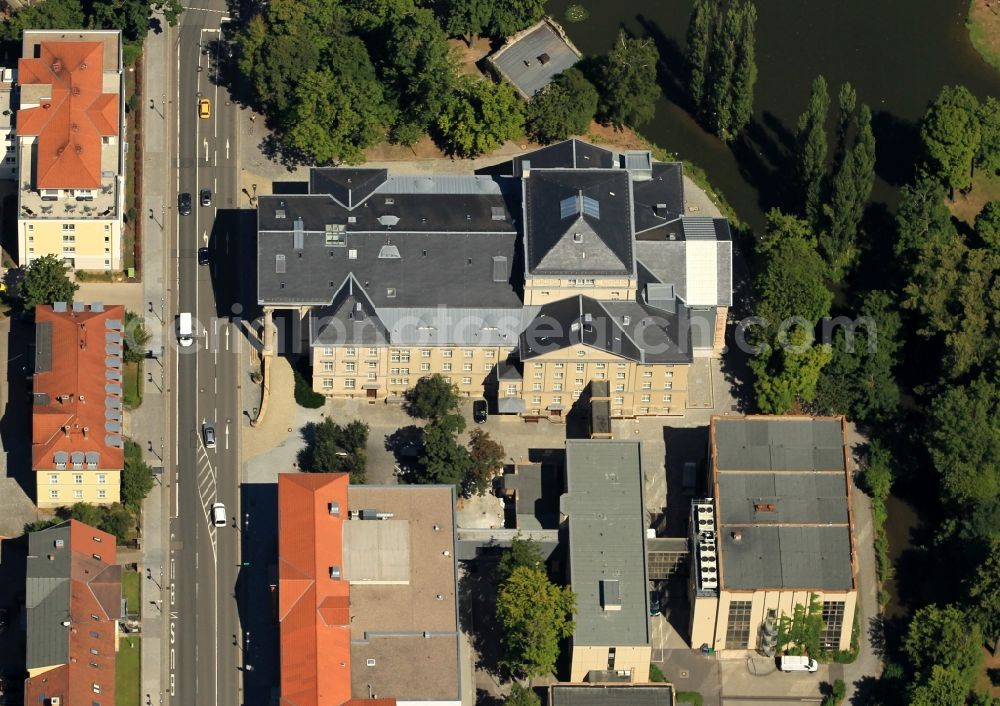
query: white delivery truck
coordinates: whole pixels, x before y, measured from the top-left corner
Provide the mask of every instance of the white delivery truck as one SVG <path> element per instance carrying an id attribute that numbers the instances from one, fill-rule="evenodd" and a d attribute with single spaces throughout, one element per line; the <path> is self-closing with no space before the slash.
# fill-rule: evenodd
<path id="1" fill-rule="evenodd" d="M 816 672 L 818 668 L 817 661 L 806 656 L 781 655 L 779 659 L 779 666 L 781 671 L 786 672 Z"/>
<path id="2" fill-rule="evenodd" d="M 177 333 L 179 343 L 183 347 L 188 347 L 192 345 L 193 341 L 193 325 L 191 313 L 186 312 L 179 313 Z"/>

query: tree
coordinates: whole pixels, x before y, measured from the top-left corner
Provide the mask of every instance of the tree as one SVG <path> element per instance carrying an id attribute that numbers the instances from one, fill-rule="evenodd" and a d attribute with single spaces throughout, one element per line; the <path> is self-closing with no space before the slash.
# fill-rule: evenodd
<path id="1" fill-rule="evenodd" d="M 569 587 L 563 587 L 552 584 L 542 570 L 518 566 L 500 588 L 496 605 L 497 617 L 501 627 L 501 665 L 515 674 L 529 678 L 553 672 L 559 652 L 559 641 L 571 636 L 574 626 L 572 618 L 576 603 L 575 596 Z"/>
<path id="2" fill-rule="evenodd" d="M 58 301 L 72 303 L 75 293 L 79 288 L 78 284 L 70 280 L 68 273 L 68 266 L 54 254 L 48 254 L 31 261 L 25 269 L 23 279 L 19 287 L 19 291 L 25 310 L 33 310 L 36 305 L 43 304 L 51 304 Z"/>
<path id="3" fill-rule="evenodd" d="M 718 12 L 719 4 L 713 0 L 695 0 L 687 31 L 685 53 L 685 69 L 688 79 L 688 89 L 694 110 L 700 108 L 705 98 L 706 79 L 709 68 L 708 64 L 709 50 L 715 26 L 718 21 Z"/>
<path id="4" fill-rule="evenodd" d="M 311 441 L 302 457 L 300 465 L 304 470 L 315 472 L 349 472 L 351 484 L 363 484 L 366 480 L 366 448 L 369 432 L 369 425 L 358 420 L 354 420 L 342 426 L 327 417 L 312 427 Z"/>
<path id="5" fill-rule="evenodd" d="M 831 362 L 825 367 L 817 386 L 817 401 L 821 409 L 829 413 L 848 415 L 853 420 L 874 424 L 887 422 L 895 413 L 899 400 L 899 390 L 892 373 L 899 360 L 901 323 L 899 314 L 894 305 L 894 297 L 885 291 L 875 291 L 866 295 L 862 300 L 859 312 L 860 318 L 838 329 L 833 342 Z"/>
<path id="6" fill-rule="evenodd" d="M 536 541 L 528 539 L 524 539 L 518 534 L 512 540 L 511 547 L 504 551 L 501 556 L 494 574 L 494 579 L 497 586 L 501 586 L 512 574 L 514 570 L 520 567 L 543 570 L 545 565 L 540 547 Z"/>
<path id="7" fill-rule="evenodd" d="M 655 113 L 655 102 L 660 96 L 660 88 L 657 79 L 658 52 L 651 39 L 630 38 L 623 30 L 601 66 L 599 86 L 600 92 L 598 115 L 602 121 L 618 127 L 638 127 L 650 121 Z"/>
<path id="8" fill-rule="evenodd" d="M 964 693 L 969 691 L 975 679 L 975 675 L 982 658 L 981 650 L 982 636 L 979 625 L 973 622 L 958 608 L 952 605 L 941 607 L 932 604 L 919 609 L 913 615 L 903 642 L 902 648 L 911 666 L 917 682 L 929 682 L 933 676 L 933 668 L 954 669 L 964 686 Z"/>
<path id="9" fill-rule="evenodd" d="M 990 175 L 994 175 L 1000 168 L 1000 100 L 993 96 L 988 96 L 980 108 L 979 119 L 981 130 L 981 137 L 979 149 L 976 159 L 977 164 Z"/>
<path id="10" fill-rule="evenodd" d="M 527 687 L 523 687 L 520 683 L 515 682 L 512 686 L 511 694 L 504 702 L 504 706 L 540 706 L 541 703 L 536 693 L 531 689 Z"/>
<path id="11" fill-rule="evenodd" d="M 788 333 L 787 341 L 777 343 L 767 355 L 754 357 L 750 361 L 750 367 L 754 375 L 754 389 L 757 406 L 764 414 L 784 414 L 792 411 L 798 401 L 810 402 L 814 399 L 821 371 L 831 360 L 832 354 L 830 344 L 814 345 L 810 343 L 811 332 L 797 326 Z"/>
<path id="12" fill-rule="evenodd" d="M 956 504 L 967 503 L 979 504 L 989 501 L 1000 494 L 1000 388 L 993 379 L 979 377 L 966 386 L 951 386 L 937 397 L 930 406 L 926 444 L 934 466 L 940 476 L 946 499 Z"/>
<path id="13" fill-rule="evenodd" d="M 736 41 L 736 52 L 731 89 L 732 99 L 730 121 L 726 128 L 724 137 L 731 139 L 749 124 L 753 111 L 754 88 L 757 77 L 757 69 L 755 61 L 755 25 L 757 18 L 757 11 L 754 3 L 749 0 L 742 0 L 739 9 L 739 29 Z"/>
<path id="14" fill-rule="evenodd" d="M 978 566 L 969 591 L 971 602 L 971 611 L 985 634 L 993 643 L 994 657 L 1000 650 L 1000 536 L 994 536 L 991 541 L 989 551 L 984 561 Z"/>
<path id="15" fill-rule="evenodd" d="M 469 467 L 463 486 L 464 493 L 469 496 L 474 493 L 482 497 L 489 488 L 493 477 L 501 467 L 505 453 L 501 444 L 491 438 L 490 434 L 476 427 L 470 434 L 469 449 Z"/>
<path id="16" fill-rule="evenodd" d="M 856 92 L 850 82 L 844 82 L 840 87 L 838 94 L 839 117 L 837 135 L 837 149 L 835 153 L 835 162 L 839 162 L 843 158 L 843 154 L 846 149 L 847 136 L 853 119 L 857 100 Z"/>
<path id="17" fill-rule="evenodd" d="M 145 328 L 143 318 L 133 312 L 126 311 L 125 320 L 125 348 L 124 357 L 127 362 L 137 362 L 146 357 L 150 334 Z"/>
<path id="18" fill-rule="evenodd" d="M 985 204 L 983 208 L 977 216 L 975 222 L 975 230 L 977 234 L 983 242 L 985 246 L 995 250 L 1000 251 L 1000 201 L 992 201 Z"/>
<path id="19" fill-rule="evenodd" d="M 164 18 L 169 26 L 173 27 L 177 25 L 178 20 L 184 9 L 179 0 L 164 0 L 157 2 L 152 5 L 159 11 L 164 14 Z"/>
<path id="20" fill-rule="evenodd" d="M 444 14 L 444 28 L 449 36 L 467 38 L 467 42 L 471 43 L 471 38 L 484 32 L 491 19 L 491 3 L 487 0 L 445 0 L 442 6 Z"/>
<path id="21" fill-rule="evenodd" d="M 573 135 L 579 135 L 586 132 L 596 113 L 598 102 L 598 92 L 577 68 L 569 68 L 554 78 L 552 82 L 534 97 L 527 109 L 526 129 L 533 139 L 544 144 L 565 139 Z"/>
<path id="22" fill-rule="evenodd" d="M 128 536 L 135 525 L 131 514 L 124 506 L 119 503 L 103 506 L 97 506 L 81 502 L 68 507 L 60 508 L 58 512 L 59 516 L 66 520 L 73 519 L 84 523 L 115 536 L 118 544 L 123 544 L 128 540 Z"/>
<path id="23" fill-rule="evenodd" d="M 841 706 L 842 703 L 846 695 L 846 684 L 840 679 L 836 679 L 833 684 L 829 693 L 824 699 L 821 706 Z"/>
<path id="24" fill-rule="evenodd" d="M 422 484 L 442 484 L 455 485 L 461 494 L 470 465 L 469 452 L 455 439 L 464 429 L 465 423 L 461 416 L 453 414 L 447 414 L 434 419 L 424 428 L 422 438 L 422 450 L 418 460 L 420 466 L 416 481 Z"/>
<path id="25" fill-rule="evenodd" d="M 826 167 L 826 160 L 828 149 L 827 136 L 825 128 L 829 106 L 829 98 L 825 78 L 821 75 L 813 80 L 809 104 L 806 110 L 798 119 L 796 141 L 797 174 L 801 197 L 802 214 L 815 227 L 819 225 L 820 206 L 822 199 L 822 185 Z"/>
<path id="26" fill-rule="evenodd" d="M 538 22 L 545 14 L 544 6 L 545 0 L 493 0 L 487 29 L 491 37 L 501 39 L 508 37 Z"/>
<path id="27" fill-rule="evenodd" d="M 951 192 L 952 198 L 956 189 L 965 190 L 970 188 L 974 160 L 981 144 L 980 108 L 977 100 L 964 86 L 945 86 L 927 111 L 921 124 L 920 134 L 925 149 L 927 166 L 932 176 L 940 180 Z"/>
<path id="28" fill-rule="evenodd" d="M 926 680 L 915 682 L 911 685 L 909 692 L 909 706 L 941 706 L 945 704 L 965 704 L 970 688 L 968 681 L 956 668 L 932 665 Z"/>
<path id="29" fill-rule="evenodd" d="M 710 53 L 710 68 L 706 90 L 706 101 L 701 112 L 702 121 L 718 136 L 728 139 L 729 129 L 732 124 L 732 104 L 733 100 L 732 87 L 736 62 L 737 44 L 741 22 L 741 12 L 738 2 L 733 2 L 729 6 L 721 25 L 715 35 Z"/>
<path id="30" fill-rule="evenodd" d="M 148 464 L 143 460 L 141 447 L 131 439 L 125 439 L 124 469 L 121 478 L 121 487 L 120 491 L 122 504 L 133 513 L 140 513 L 142 503 L 152 489 L 154 482 L 152 471 Z"/>
<path id="31" fill-rule="evenodd" d="M 778 623 L 777 650 L 781 652 L 787 650 L 796 654 L 801 654 L 815 657 L 819 655 L 821 650 L 820 637 L 823 629 L 822 610 L 822 604 L 816 594 L 811 593 L 807 604 L 796 603 L 793 607 L 792 615 L 781 614 Z"/>
<path id="32" fill-rule="evenodd" d="M 808 225 L 802 220 L 774 209 L 767 214 L 767 231 L 761 246 L 760 266 L 754 281 L 758 302 L 757 314 L 769 321 L 768 332 L 773 332 L 778 325 L 793 316 L 801 317 L 813 324 L 829 314 L 833 296 L 823 283 L 826 266 L 816 250 Z"/>
<path id="33" fill-rule="evenodd" d="M 439 373 L 419 379 L 414 388 L 407 392 L 407 398 L 408 410 L 410 414 L 419 418 L 428 419 L 439 418 L 454 412 L 458 409 L 458 391 L 455 385 L 446 381 Z"/>
<path id="34" fill-rule="evenodd" d="M 89 24 L 91 28 L 100 29 L 120 29 L 126 43 L 141 43 L 149 29 L 150 9 L 150 0 L 90 0 Z"/>
<path id="35" fill-rule="evenodd" d="M 957 235 L 950 213 L 944 201 L 945 192 L 943 186 L 935 180 L 927 178 L 920 178 L 912 185 L 907 185 L 901 188 L 899 205 L 896 218 L 897 236 L 894 252 L 901 257 L 904 266 L 910 269 L 921 260 L 928 248 L 937 247 L 944 243 L 951 243 Z"/>
<path id="36" fill-rule="evenodd" d="M 82 3 L 78 0 L 45 0 L 47 1 L 27 5 L 15 12 L 0 23 L 0 38 L 8 42 L 20 42 L 24 30 L 53 29 L 82 29 L 87 25 Z"/>
<path id="37" fill-rule="evenodd" d="M 489 81 L 469 76 L 462 76 L 457 83 L 455 93 L 437 119 L 437 126 L 443 148 L 450 154 L 471 158 L 498 148 L 506 141 L 520 135 L 524 125 L 524 105 L 509 83 L 494 84 Z"/>

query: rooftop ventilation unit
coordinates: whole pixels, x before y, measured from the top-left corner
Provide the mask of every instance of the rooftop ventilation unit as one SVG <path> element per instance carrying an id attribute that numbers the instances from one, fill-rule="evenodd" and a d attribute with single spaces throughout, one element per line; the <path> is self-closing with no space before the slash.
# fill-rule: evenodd
<path id="1" fill-rule="evenodd" d="M 341 580 L 341 567 L 337 565 L 329 566 L 329 574 L 331 579 L 336 580 Z"/>
<path id="2" fill-rule="evenodd" d="M 302 250 L 304 247 L 304 223 L 302 218 L 296 218 L 293 222 L 293 247 L 297 250 Z"/>
<path id="3" fill-rule="evenodd" d="M 328 504 L 329 515 L 337 517 L 341 516 L 340 515 L 340 507 L 339 502 L 333 501 Z"/>

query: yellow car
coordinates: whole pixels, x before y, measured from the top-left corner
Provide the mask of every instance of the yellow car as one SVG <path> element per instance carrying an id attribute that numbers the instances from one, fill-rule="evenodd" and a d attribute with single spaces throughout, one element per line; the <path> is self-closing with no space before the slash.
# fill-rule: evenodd
<path id="1" fill-rule="evenodd" d="M 209 99 L 205 98 L 201 98 L 198 103 L 198 107 L 199 117 L 202 119 L 209 119 L 211 116 L 211 105 Z"/>

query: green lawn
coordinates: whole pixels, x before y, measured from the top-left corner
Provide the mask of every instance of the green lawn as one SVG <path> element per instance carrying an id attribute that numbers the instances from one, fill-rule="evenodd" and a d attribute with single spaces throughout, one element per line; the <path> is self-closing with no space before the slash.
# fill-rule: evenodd
<path id="1" fill-rule="evenodd" d="M 116 664 L 116 706 L 140 706 L 140 690 L 141 640 L 137 637 L 123 635 L 120 641 Z"/>
<path id="2" fill-rule="evenodd" d="M 140 601 L 141 597 L 140 593 L 141 575 L 135 571 L 127 570 L 123 572 L 123 596 L 126 600 L 127 612 L 136 614 L 140 612 Z"/>
<path id="3" fill-rule="evenodd" d="M 127 409 L 134 409 L 141 405 L 142 401 L 143 365 L 141 361 L 137 363 L 125 363 L 123 373 L 123 382 L 124 404 Z"/>

